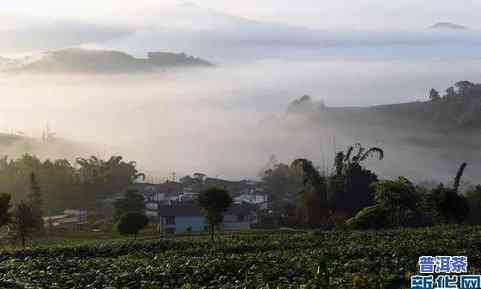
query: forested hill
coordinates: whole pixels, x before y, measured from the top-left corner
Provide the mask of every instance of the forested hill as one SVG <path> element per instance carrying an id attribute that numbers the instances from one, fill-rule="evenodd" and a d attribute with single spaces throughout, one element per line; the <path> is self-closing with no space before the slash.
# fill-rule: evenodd
<path id="1" fill-rule="evenodd" d="M 38 58 L 28 57 L 23 60 L 16 61 L 12 60 L 8 62 L 10 66 L 1 65 L 1 62 L 7 63 L 7 59 L 0 60 L 0 69 L 4 72 L 27 72 L 50 73 L 118 73 L 141 72 L 149 72 L 161 69 L 191 67 L 211 67 L 211 63 L 203 59 L 187 55 L 183 53 L 157 52 L 149 52 L 147 58 L 138 58 L 120 51 L 92 50 L 73 48 L 47 52 Z"/>
<path id="2" fill-rule="evenodd" d="M 409 127 L 413 126 L 425 128 L 434 131 L 449 131 L 453 130 L 466 131 L 481 129 L 481 84 L 475 84 L 468 81 L 460 81 L 453 86 L 448 88 L 443 95 L 434 89 L 429 90 L 427 97 L 428 101 L 424 101 L 366 107 L 327 107 L 321 103 L 316 106 L 308 95 L 292 102 L 287 110 L 291 113 L 304 113 L 321 118 L 323 120 L 356 122 L 358 124 L 395 126 L 402 128 L 404 125 Z"/>
<path id="3" fill-rule="evenodd" d="M 475 84 L 465 81 L 461 81 L 448 88 L 445 93 L 440 94 L 435 90 L 427 91 L 426 101 L 366 107 L 329 107 L 320 102 L 313 101 L 308 95 L 293 101 L 288 107 L 287 120 L 296 120 L 294 123 L 310 130 L 312 135 L 320 137 L 324 143 L 324 147 L 329 148 L 333 146 L 342 147 L 358 142 L 378 145 L 386 149 L 386 158 L 395 163 L 395 167 L 384 162 L 376 163 L 377 169 L 386 176 L 392 177 L 403 175 L 419 180 L 428 179 L 448 179 L 452 173 L 453 165 L 465 161 L 469 163 L 468 179 L 474 180 L 481 178 L 481 156 L 479 152 L 481 140 L 481 84 Z"/>

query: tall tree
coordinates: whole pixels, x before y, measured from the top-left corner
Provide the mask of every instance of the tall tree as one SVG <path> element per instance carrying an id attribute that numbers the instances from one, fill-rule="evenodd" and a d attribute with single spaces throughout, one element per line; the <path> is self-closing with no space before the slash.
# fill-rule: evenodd
<path id="1" fill-rule="evenodd" d="M 429 98 L 431 101 L 435 101 L 441 99 L 439 92 L 436 89 L 432 88 L 431 89 L 429 93 Z"/>
<path id="2" fill-rule="evenodd" d="M 268 169 L 263 172 L 262 177 L 262 181 L 264 188 L 270 195 L 270 199 L 275 201 L 285 199 L 292 199 L 298 192 L 302 190 L 303 183 L 302 172 L 300 168 L 295 167 L 291 167 L 288 165 L 283 163 L 279 163 Z"/>
<path id="3" fill-rule="evenodd" d="M 380 148 L 376 147 L 366 148 L 359 143 L 350 147 L 344 152 L 337 152 L 335 159 L 335 173 L 329 177 L 329 193 L 331 208 L 351 216 L 363 208 L 373 204 L 374 189 L 370 186 L 378 180 L 377 176 L 371 171 L 366 169 L 362 166 L 362 162 L 366 161 L 369 157 L 376 157 L 381 161 L 384 157 L 384 151 Z"/>
<path id="4" fill-rule="evenodd" d="M 1 194 L 0 195 L 0 227 L 1 227 L 8 224 L 11 220 L 12 215 L 11 214 L 10 210 L 11 204 L 10 205 L 11 198 L 10 194 L 3 193 Z"/>
<path id="5" fill-rule="evenodd" d="M 144 214 L 146 209 L 144 197 L 141 194 L 134 190 L 127 190 L 123 198 L 117 200 L 114 205 L 115 209 L 114 216 L 115 220 L 119 220 L 123 215 L 130 213 L 137 213 Z"/>
<path id="6" fill-rule="evenodd" d="M 38 230 L 42 230 L 43 228 L 43 216 L 42 209 L 43 203 L 40 186 L 39 185 L 37 181 L 35 173 L 32 172 L 30 175 L 30 192 L 28 196 L 28 202 L 31 208 L 33 217 L 35 221 L 35 229 Z"/>
<path id="7" fill-rule="evenodd" d="M 233 202 L 232 198 L 228 192 L 224 189 L 214 187 L 203 191 L 199 194 L 197 202 L 204 212 L 209 225 L 209 231 L 211 236 L 211 240 L 214 240 L 215 227 L 221 223 L 223 219 L 223 213 L 226 212 Z"/>
<path id="8" fill-rule="evenodd" d="M 432 190 L 432 198 L 438 212 L 438 216 L 443 222 L 452 223 L 460 223 L 464 221 L 469 215 L 469 205 L 467 199 L 463 195 L 459 194 L 459 186 L 467 164 L 463 163 L 459 168 L 454 179 L 453 188 L 446 187 L 441 184 L 439 186 Z"/>
<path id="9" fill-rule="evenodd" d="M 317 168 L 315 168 L 311 161 L 306 159 L 296 159 L 291 166 L 292 167 L 301 169 L 303 173 L 303 181 L 304 189 L 301 193 L 301 200 L 304 204 L 306 211 L 306 220 L 309 225 L 314 227 L 320 225 L 322 221 L 325 221 L 329 215 L 329 207 L 327 197 L 327 190 L 325 177 L 321 175 Z"/>
<path id="10" fill-rule="evenodd" d="M 33 211 L 32 207 L 29 203 L 22 201 L 16 207 L 14 211 L 14 222 L 13 227 L 15 231 L 17 239 L 20 239 L 22 247 L 25 249 L 26 241 L 32 234 L 37 228 L 38 220 L 35 219 L 34 211 Z"/>

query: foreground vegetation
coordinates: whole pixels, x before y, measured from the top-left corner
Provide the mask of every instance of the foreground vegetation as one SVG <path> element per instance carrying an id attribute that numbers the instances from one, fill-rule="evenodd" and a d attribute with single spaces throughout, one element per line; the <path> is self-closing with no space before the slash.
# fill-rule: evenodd
<path id="1" fill-rule="evenodd" d="M 214 245 L 210 242 L 208 236 L 180 237 L 164 240 L 146 240 L 135 242 L 124 240 L 98 242 L 85 245 L 68 245 L 5 253 L 0 264 L 0 287 L 5 288 L 219 288 L 408 288 L 410 275 L 416 273 L 418 257 L 422 255 L 468 255 L 470 273 L 481 273 L 481 227 L 467 226 L 443 226 L 429 228 L 374 231 L 337 231 L 319 232 L 291 231 L 261 232 L 231 235 L 222 235 Z"/>

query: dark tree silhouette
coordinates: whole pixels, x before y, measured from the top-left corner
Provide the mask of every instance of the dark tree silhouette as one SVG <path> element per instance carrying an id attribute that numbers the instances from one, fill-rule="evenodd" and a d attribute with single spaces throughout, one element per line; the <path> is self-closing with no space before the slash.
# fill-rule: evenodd
<path id="1" fill-rule="evenodd" d="M 147 226 L 147 225 L 149 221 L 148 217 L 141 213 L 135 212 L 131 212 L 122 216 L 119 221 L 117 225 L 117 228 L 120 234 L 125 235 L 134 235 L 134 240 L 136 240 L 139 231 Z"/>
<path id="2" fill-rule="evenodd" d="M 209 224 L 209 231 L 211 236 L 211 240 L 214 240 L 215 227 L 221 223 L 223 219 L 223 213 L 226 212 L 233 202 L 232 198 L 229 194 L 225 189 L 217 188 L 213 187 L 203 191 L 199 195 L 198 200 L 198 204 L 203 210 L 206 216 L 206 218 Z"/>
<path id="3" fill-rule="evenodd" d="M 35 229 L 39 231 L 43 229 L 43 211 L 42 213 L 43 202 L 41 193 L 41 189 L 37 181 L 36 175 L 32 172 L 30 175 L 30 192 L 28 196 L 28 201 L 31 207 L 34 220 L 35 220 Z"/>
<path id="4" fill-rule="evenodd" d="M 0 227 L 1 227 L 8 224 L 11 220 L 12 215 L 10 211 L 11 206 L 10 202 L 11 200 L 11 196 L 10 194 L 2 193 L 4 194 L 0 194 Z"/>
<path id="5" fill-rule="evenodd" d="M 431 101 L 435 101 L 441 99 L 441 97 L 438 91 L 433 88 L 432 87 L 429 93 L 429 98 Z"/>
<path id="6" fill-rule="evenodd" d="M 371 157 L 376 157 L 381 161 L 384 157 L 384 151 L 377 147 L 365 148 L 358 143 L 350 147 L 344 152 L 337 152 L 335 159 L 335 174 L 329 177 L 330 206 L 333 211 L 339 211 L 349 216 L 353 215 L 363 208 L 373 204 L 373 199 L 374 189 L 370 186 L 378 180 L 377 176 L 372 172 L 364 168 L 361 163 Z"/>
<path id="7" fill-rule="evenodd" d="M 17 238 L 20 239 L 23 249 L 25 249 L 26 241 L 32 234 L 36 229 L 37 224 L 37 220 L 35 218 L 34 212 L 31 205 L 27 203 L 22 201 L 16 207 L 14 213 L 14 228 Z"/>
<path id="8" fill-rule="evenodd" d="M 311 161 L 304 159 L 297 159 L 292 163 L 291 167 L 301 169 L 303 173 L 303 181 L 304 189 L 301 193 L 301 200 L 306 211 L 306 221 L 311 226 L 317 226 L 321 224 L 321 222 L 326 220 L 329 215 L 329 208 L 327 194 L 326 180 L 314 166 Z"/>
<path id="9" fill-rule="evenodd" d="M 128 190 L 125 194 L 123 198 L 117 200 L 114 205 L 115 210 L 114 215 L 115 220 L 119 220 L 123 215 L 134 212 L 143 214 L 146 208 L 144 198 L 141 194 L 134 190 Z"/>
<path id="10" fill-rule="evenodd" d="M 464 196 L 459 194 L 459 187 L 461 180 L 463 174 L 467 165 L 465 162 L 459 168 L 454 179 L 454 184 L 452 188 L 446 187 L 441 184 L 432 191 L 432 197 L 436 206 L 441 221 L 449 223 L 460 223 L 464 221 L 468 217 L 469 213 L 469 205 L 467 200 Z"/>

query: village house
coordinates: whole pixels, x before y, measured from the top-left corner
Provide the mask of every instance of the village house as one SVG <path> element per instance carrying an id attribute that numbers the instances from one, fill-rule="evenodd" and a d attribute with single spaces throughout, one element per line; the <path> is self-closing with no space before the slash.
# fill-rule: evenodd
<path id="1" fill-rule="evenodd" d="M 193 203 L 171 203 L 173 204 L 159 206 L 159 212 L 158 210 L 160 230 L 161 234 L 170 234 L 197 233 L 207 231 L 208 228 L 206 219 L 200 207 L 199 207 Z M 224 218 L 220 229 L 227 231 L 233 231 L 246 230 L 251 228 L 251 226 L 257 222 L 257 216 L 255 212 L 255 207 L 246 204 L 240 205 L 235 204 L 224 214 Z"/>
<path id="2" fill-rule="evenodd" d="M 266 193 L 258 191 L 254 189 L 252 189 L 247 192 L 245 192 L 239 195 L 234 198 L 234 203 L 239 204 L 245 203 L 258 205 L 261 204 L 268 202 L 268 196 Z"/>

